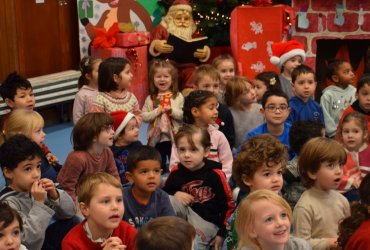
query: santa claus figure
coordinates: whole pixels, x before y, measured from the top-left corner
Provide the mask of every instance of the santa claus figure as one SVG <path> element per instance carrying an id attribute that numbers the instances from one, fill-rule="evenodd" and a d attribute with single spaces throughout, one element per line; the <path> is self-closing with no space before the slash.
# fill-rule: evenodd
<path id="1" fill-rule="evenodd" d="M 184 40 L 190 40 L 193 38 L 199 37 L 196 26 L 192 16 L 192 8 L 188 0 L 175 0 L 165 17 L 162 19 L 161 23 L 154 28 L 152 32 L 152 41 L 150 45 L 149 51 L 152 56 L 166 59 L 166 55 L 173 51 L 174 47 L 166 42 L 170 34 L 174 35 L 183 39 Z M 191 62 L 179 63 L 173 62 L 179 71 L 179 89 L 192 88 L 193 86 L 193 76 L 196 65 L 193 61 Z M 207 46 L 196 50 L 193 55 L 199 63 L 208 61 L 210 54 L 210 48 Z"/>

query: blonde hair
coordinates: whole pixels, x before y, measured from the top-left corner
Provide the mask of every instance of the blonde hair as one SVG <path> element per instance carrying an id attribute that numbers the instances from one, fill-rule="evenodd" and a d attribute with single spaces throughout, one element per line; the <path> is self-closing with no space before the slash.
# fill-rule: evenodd
<path id="1" fill-rule="evenodd" d="M 285 209 L 290 222 L 292 222 L 292 211 L 288 203 L 280 196 L 271 190 L 262 189 L 253 192 L 246 197 L 246 198 L 242 200 L 237 209 L 235 221 L 235 226 L 238 237 L 238 249 L 244 246 L 248 246 L 251 250 L 262 250 L 258 243 L 256 239 L 249 236 L 249 233 L 253 230 L 256 211 L 253 208 L 253 203 L 260 200 L 266 200 L 279 206 Z"/>
<path id="2" fill-rule="evenodd" d="M 44 120 L 41 115 L 37 112 L 24 109 L 15 109 L 10 113 L 9 117 L 5 120 L 2 133 L 2 137 L 0 137 L 0 145 L 4 143 L 4 141 L 17 134 L 22 134 L 30 138 L 31 138 L 32 132 L 37 128 L 44 128 Z"/>
<path id="3" fill-rule="evenodd" d="M 235 76 L 234 78 L 229 80 L 226 85 L 224 99 L 225 104 L 230 107 L 235 107 L 239 105 L 238 97 L 243 94 L 244 90 L 245 91 L 249 92 L 251 90 L 252 86 L 252 85 L 249 80 L 245 77 Z"/>
<path id="4" fill-rule="evenodd" d="M 209 76 L 212 80 L 219 81 L 220 81 L 220 75 L 217 69 L 213 66 L 209 64 L 205 64 L 198 66 L 195 71 L 194 78 L 194 84 L 199 87 L 199 83 L 205 76 Z"/>
<path id="5" fill-rule="evenodd" d="M 213 59 L 212 64 L 217 70 L 218 68 L 218 67 L 222 62 L 227 61 L 231 61 L 233 63 L 234 67 L 235 74 L 237 74 L 237 64 L 235 58 L 229 54 L 221 54 Z"/>
<path id="6" fill-rule="evenodd" d="M 103 172 L 97 172 L 95 173 L 89 174 L 81 178 L 77 184 L 76 193 L 79 202 L 82 202 L 86 204 L 84 205 L 89 205 L 90 202 L 99 184 L 106 184 L 117 188 L 120 189 L 122 188 L 121 184 L 119 180 L 113 176 L 107 173 Z"/>

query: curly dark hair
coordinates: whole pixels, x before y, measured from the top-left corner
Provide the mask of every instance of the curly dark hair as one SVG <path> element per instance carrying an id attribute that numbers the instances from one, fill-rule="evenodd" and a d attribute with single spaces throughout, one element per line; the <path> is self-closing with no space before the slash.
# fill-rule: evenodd
<path id="1" fill-rule="evenodd" d="M 356 202 L 352 203 L 351 208 L 351 216 L 350 216 L 342 221 L 339 226 L 339 230 L 338 245 L 340 249 L 344 249 L 348 241 L 355 232 L 365 220 L 370 220 L 369 205 L 370 207 L 370 175 L 367 175 L 362 181 L 360 185 L 359 190 L 361 202 Z"/>
<path id="2" fill-rule="evenodd" d="M 184 102 L 183 109 L 183 122 L 189 124 L 194 124 L 195 122 L 194 118 L 192 114 L 192 109 L 194 108 L 198 108 L 204 104 L 206 103 L 209 98 L 218 98 L 212 92 L 204 90 L 194 90 L 186 97 Z"/>

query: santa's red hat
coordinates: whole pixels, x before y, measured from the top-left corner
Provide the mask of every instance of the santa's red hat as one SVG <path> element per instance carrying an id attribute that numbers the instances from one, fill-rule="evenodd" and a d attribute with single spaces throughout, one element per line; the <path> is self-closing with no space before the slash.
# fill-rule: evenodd
<path id="1" fill-rule="evenodd" d="M 295 56 L 300 56 L 302 57 L 302 61 L 304 61 L 306 56 L 303 46 L 301 43 L 295 40 L 290 40 L 290 41 L 278 43 L 275 43 L 271 45 L 272 53 L 272 57 L 270 58 L 270 62 L 275 65 L 278 65 L 280 69 L 284 63 L 291 58 Z"/>
<path id="2" fill-rule="evenodd" d="M 188 10 L 186 11 L 192 12 L 192 8 L 191 5 L 188 0 L 175 0 L 169 9 L 169 11 L 184 10 Z"/>
<path id="3" fill-rule="evenodd" d="M 110 113 L 111 117 L 112 117 L 114 122 L 113 123 L 114 129 L 115 131 L 114 136 L 115 140 L 131 119 L 135 117 L 134 114 L 133 114 L 129 112 L 123 111 L 119 110 L 121 111 L 115 111 Z"/>

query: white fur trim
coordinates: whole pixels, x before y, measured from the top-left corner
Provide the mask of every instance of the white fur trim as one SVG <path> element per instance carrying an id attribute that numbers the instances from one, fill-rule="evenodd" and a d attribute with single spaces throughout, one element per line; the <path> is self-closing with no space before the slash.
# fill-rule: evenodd
<path id="1" fill-rule="evenodd" d="M 301 56 L 302 58 L 302 62 L 306 61 L 305 60 L 306 55 L 304 50 L 302 49 L 293 49 L 286 53 L 282 55 L 281 54 L 279 65 L 280 69 L 284 63 L 291 58 L 295 56 Z"/>
<path id="2" fill-rule="evenodd" d="M 184 10 L 188 10 L 186 11 L 192 12 L 192 7 L 189 5 L 183 4 L 179 4 L 177 5 L 172 5 L 169 9 L 169 11 Z"/>
<path id="3" fill-rule="evenodd" d="M 276 56 L 272 56 L 270 59 L 270 62 L 275 65 L 278 65 L 280 61 L 280 58 Z"/>
<path id="4" fill-rule="evenodd" d="M 125 127 L 130 120 L 135 117 L 133 113 L 128 112 L 124 119 L 116 130 L 114 135 L 114 139 L 116 139 L 121 132 Z"/>

